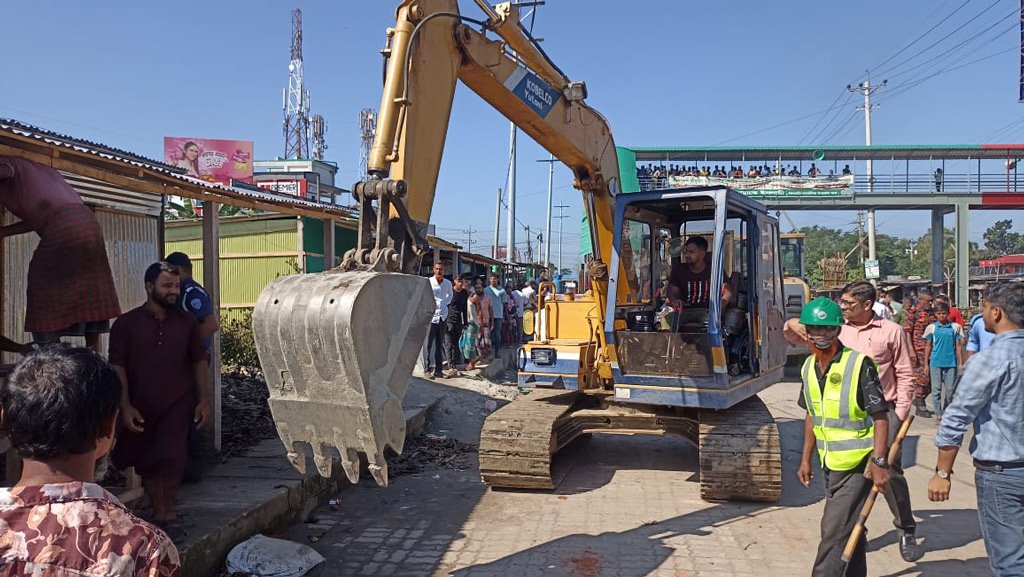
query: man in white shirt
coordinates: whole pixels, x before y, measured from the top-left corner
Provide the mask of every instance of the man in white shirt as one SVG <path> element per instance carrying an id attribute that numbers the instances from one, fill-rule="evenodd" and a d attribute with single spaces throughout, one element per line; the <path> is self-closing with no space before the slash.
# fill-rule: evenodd
<path id="1" fill-rule="evenodd" d="M 530 303 L 528 298 L 523 294 L 522 290 L 517 289 L 513 289 L 510 294 L 516 306 L 517 322 L 517 330 L 520 343 L 521 343 L 523 334 L 522 330 L 524 313 Z M 519 343 L 514 343 L 518 345 Z"/>
<path id="2" fill-rule="evenodd" d="M 432 318 L 428 336 L 426 354 L 426 371 L 432 380 L 443 375 L 443 364 L 444 322 L 447 317 L 449 305 L 453 297 L 453 285 L 448 279 L 444 278 L 444 263 L 436 262 L 433 267 L 433 274 L 429 279 L 435 302 L 435 312 Z"/>
<path id="3" fill-rule="evenodd" d="M 535 281 L 531 280 L 518 292 L 527 300 L 526 307 L 527 310 L 536 310 L 536 294 L 537 294 Z"/>
<path id="4" fill-rule="evenodd" d="M 872 305 L 872 309 L 875 314 L 880 318 L 886 320 L 892 320 L 892 312 L 885 302 L 881 298 Z"/>

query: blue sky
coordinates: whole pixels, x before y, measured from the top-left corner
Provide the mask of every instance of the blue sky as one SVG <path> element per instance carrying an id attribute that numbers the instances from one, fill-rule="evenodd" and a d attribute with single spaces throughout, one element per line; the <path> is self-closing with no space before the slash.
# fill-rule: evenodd
<path id="1" fill-rule="evenodd" d="M 828 142 L 832 144 L 863 144 L 863 124 L 844 88 L 863 79 L 865 69 L 874 68 L 873 79 L 889 78 L 889 86 L 877 95 L 873 122 L 874 144 L 939 144 L 1024 141 L 1024 111 L 1017 102 L 1015 0 L 931 0 L 786 3 L 786 9 L 751 1 L 684 3 L 666 1 L 602 2 L 550 0 L 538 13 L 535 32 L 552 58 L 571 78 L 587 81 L 590 104 L 608 118 L 618 144 L 631 146 L 784 145 L 826 143 L 807 134 L 821 115 L 763 130 L 835 105 L 836 125 L 850 119 Z M 258 159 L 283 154 L 281 92 L 287 81 L 291 8 L 303 8 L 305 73 L 313 110 L 327 119 L 327 158 L 340 164 L 340 184 L 346 187 L 357 179 L 359 109 L 378 106 L 384 29 L 393 23 L 394 5 L 389 2 L 324 1 L 225 3 L 180 1 L 175 3 L 111 1 L 100 5 L 67 0 L 24 2 L 8 12 L 0 45 L 6 68 L 0 84 L 0 115 L 158 157 L 164 135 L 254 140 Z M 493 238 L 495 191 L 506 183 L 508 121 L 461 86 L 456 97 L 433 217 L 441 236 L 466 243 L 465 229 L 474 228 L 474 251 Z M 526 137 L 519 138 L 518 218 L 536 233 L 544 227 L 548 165 L 534 162 L 548 155 Z M 566 168 L 555 168 L 555 203 L 570 205 L 564 231 L 566 264 L 573 263 L 582 203 Z M 879 212 L 879 232 L 918 236 L 930 225 L 926 213 Z M 854 212 L 793 213 L 797 225 L 814 224 L 853 228 Z M 1022 229 L 1021 212 L 973 213 L 972 240 L 997 218 L 1013 218 Z M 914 87 L 911 81 L 929 70 L 945 70 L 991 55 L 986 60 L 943 73 Z M 884 61 L 935 24 L 935 30 L 889 62 Z M 480 16 L 475 4 L 463 1 L 463 13 Z M 901 67 L 892 67 L 920 51 L 921 55 Z"/>

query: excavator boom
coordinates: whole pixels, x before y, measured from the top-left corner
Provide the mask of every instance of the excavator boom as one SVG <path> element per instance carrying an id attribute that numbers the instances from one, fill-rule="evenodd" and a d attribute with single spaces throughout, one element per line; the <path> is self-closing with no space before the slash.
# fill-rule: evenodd
<path id="1" fill-rule="evenodd" d="M 270 407 L 292 464 L 304 471 L 306 457 L 300 446 L 309 444 L 319 473 L 330 476 L 335 457 L 351 481 L 359 479 L 360 454 L 364 454 L 378 484 L 387 485 L 386 447 L 401 452 L 405 433 L 400 402 L 435 306 L 427 281 L 416 275 L 427 246 L 425 239 L 457 80 L 461 81 L 574 171 L 575 185 L 583 191 L 601 256 L 594 268 L 596 294 L 604 294 L 600 262 L 610 256 L 613 206 L 619 178 L 614 144 L 606 120 L 584 103 L 585 85 L 569 81 L 521 27 L 517 8 L 508 2 L 492 8 L 480 2 L 487 19 L 475 20 L 460 15 L 457 0 L 406 0 L 400 4 L 383 53 L 389 61 L 366 179 L 354 185 L 353 193 L 361 208 L 357 247 L 347 252 L 340 267 L 320 274 L 287 276 L 273 281 L 262 293 L 254 311 L 254 337 L 270 391 Z M 499 38 L 487 38 L 487 30 Z"/>

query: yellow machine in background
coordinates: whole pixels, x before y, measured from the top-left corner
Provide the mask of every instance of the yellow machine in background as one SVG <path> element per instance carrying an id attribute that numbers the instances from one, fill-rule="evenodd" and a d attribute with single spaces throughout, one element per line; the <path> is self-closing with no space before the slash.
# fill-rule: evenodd
<path id="1" fill-rule="evenodd" d="M 584 102 L 587 87 L 564 74 L 520 25 L 517 6 L 506 2 L 493 7 L 476 0 L 485 17 L 473 20 L 460 14 L 456 0 L 407 0 L 398 7 L 395 26 L 386 35 L 387 72 L 366 179 L 353 187 L 360 209 L 359 246 L 347 254 L 339 270 L 280 278 L 262 292 L 254 313 L 254 335 L 271 394 L 271 410 L 294 465 L 306 466 L 298 444 L 310 443 L 320 473 L 329 474 L 336 458 L 352 481 L 358 479 L 359 453 L 365 454 L 377 483 L 386 484 L 385 448 L 401 451 L 404 437 L 400 403 L 434 307 L 426 279 L 414 276 L 427 247 L 425 238 L 457 80 L 461 81 L 572 170 L 589 219 L 595 256 L 586 268 L 591 290 L 571 297 L 545 291 L 535 320 L 536 338 L 518 351 L 521 384 L 536 389 L 493 413 L 485 423 L 479 452 L 482 477 L 492 486 L 550 488 L 552 455 L 579 435 L 588 433 L 677 434 L 699 446 L 702 495 L 709 499 L 778 500 L 782 484 L 778 433 L 772 417 L 755 393 L 781 379 L 786 344 L 781 338 L 784 304 L 778 225 L 762 205 L 725 188 L 637 192 L 621 190 L 617 152 L 606 120 Z M 664 248 L 696 233 L 710 239 L 709 305 L 668 330 L 654 321 L 663 296 L 657 285 L 682 260 Z M 727 237 L 751 239 L 726 259 Z M 727 284 L 736 295 L 733 303 L 720 300 Z"/>

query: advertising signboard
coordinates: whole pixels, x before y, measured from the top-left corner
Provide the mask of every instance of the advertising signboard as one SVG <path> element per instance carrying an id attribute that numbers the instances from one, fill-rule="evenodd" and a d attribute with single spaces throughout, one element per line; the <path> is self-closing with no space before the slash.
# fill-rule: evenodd
<path id="1" fill-rule="evenodd" d="M 261 188 L 296 197 L 307 197 L 309 192 L 308 184 L 305 179 L 289 179 L 287 180 L 260 181 L 255 184 Z"/>
<path id="2" fill-rule="evenodd" d="M 164 137 L 164 161 L 168 164 L 185 169 L 187 175 L 212 182 L 228 185 L 232 179 L 249 183 L 253 183 L 253 142 L 249 141 L 171 137 Z"/>

